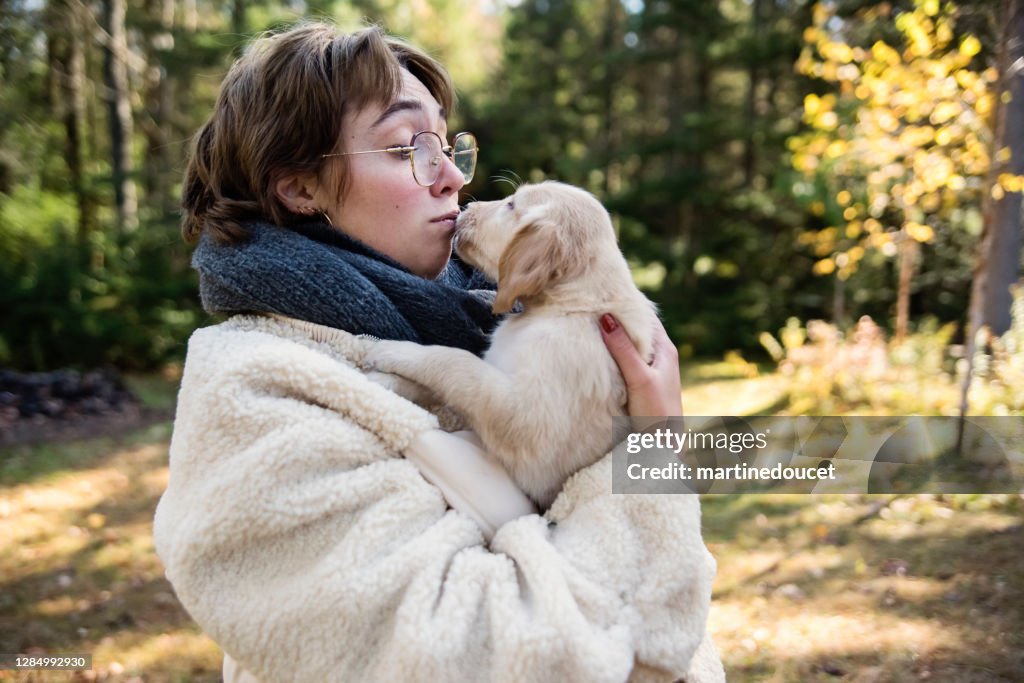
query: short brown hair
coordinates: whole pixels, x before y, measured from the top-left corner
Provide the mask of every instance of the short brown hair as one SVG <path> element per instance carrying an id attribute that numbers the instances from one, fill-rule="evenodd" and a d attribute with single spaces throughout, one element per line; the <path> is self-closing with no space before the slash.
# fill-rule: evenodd
<path id="1" fill-rule="evenodd" d="M 326 23 L 303 23 L 284 32 L 260 36 L 232 66 L 224 80 L 210 118 L 197 133 L 185 173 L 182 194 L 182 235 L 190 243 L 205 231 L 220 242 L 239 242 L 249 237 L 244 222 L 263 219 L 284 226 L 299 219 L 279 201 L 273 186 L 286 173 L 323 173 L 325 154 L 340 151 L 344 116 L 373 104 L 386 106 L 400 93 L 403 67 L 420 80 L 446 111 L 452 112 L 455 97 L 450 78 L 443 66 L 430 56 L 374 26 L 345 35 Z M 340 194 L 347 188 L 346 156 L 335 159 Z"/>

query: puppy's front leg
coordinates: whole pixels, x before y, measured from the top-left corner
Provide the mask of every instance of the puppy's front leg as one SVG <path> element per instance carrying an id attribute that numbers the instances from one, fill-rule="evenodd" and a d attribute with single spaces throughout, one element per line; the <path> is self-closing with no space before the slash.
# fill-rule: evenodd
<path id="1" fill-rule="evenodd" d="M 426 387 L 407 378 L 389 373 L 373 370 L 366 373 L 367 378 L 409 401 L 424 407 L 436 402 L 436 398 Z"/>
<path id="2" fill-rule="evenodd" d="M 480 424 L 481 417 L 500 415 L 510 395 L 510 379 L 505 373 L 465 350 L 439 346 L 425 346 L 409 342 L 384 340 L 376 343 L 367 353 L 363 362 L 364 368 L 396 374 L 423 385 L 432 391 L 440 400 L 465 418 L 476 432 L 487 425 Z"/>

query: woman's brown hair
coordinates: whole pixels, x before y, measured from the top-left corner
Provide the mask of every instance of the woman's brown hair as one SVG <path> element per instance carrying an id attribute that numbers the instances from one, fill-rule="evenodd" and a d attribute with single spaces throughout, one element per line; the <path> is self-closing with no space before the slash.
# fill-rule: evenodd
<path id="1" fill-rule="evenodd" d="M 232 66 L 223 82 L 212 115 L 195 136 L 192 152 L 186 167 L 182 193 L 182 235 L 187 242 L 194 242 L 203 231 L 223 243 L 244 241 L 248 235 L 244 223 L 251 220 L 264 220 L 283 226 L 300 219 L 279 201 L 273 186 L 281 176 L 291 173 L 323 173 L 323 154 L 340 151 L 344 116 L 370 105 L 386 106 L 399 95 L 403 67 L 420 80 L 448 113 L 453 109 L 455 93 L 446 70 L 433 58 L 373 26 L 345 35 L 326 23 L 310 23 L 258 38 Z M 341 195 L 347 186 L 347 165 L 343 156 L 334 159 Z"/>

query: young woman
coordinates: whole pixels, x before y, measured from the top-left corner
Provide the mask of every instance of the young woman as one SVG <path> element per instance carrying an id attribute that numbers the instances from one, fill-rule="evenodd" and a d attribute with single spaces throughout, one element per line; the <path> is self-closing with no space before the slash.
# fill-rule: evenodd
<path id="1" fill-rule="evenodd" d="M 224 651 L 226 681 L 700 681 L 723 680 L 721 666 L 705 632 L 714 564 L 701 539 L 697 497 L 611 495 L 610 456 L 575 475 L 543 517 L 516 503 L 499 510 L 471 489 L 454 502 L 422 476 L 419 457 L 485 459 L 468 444 L 439 430 L 437 417 L 372 381 L 357 368 L 368 342 L 359 335 L 456 346 L 481 354 L 494 324 L 486 282 L 450 256 L 460 189 L 476 168 L 476 141 L 464 133 L 450 142 L 446 119 L 454 104 L 453 88 L 443 67 L 421 52 L 372 28 L 345 35 L 324 24 L 309 24 L 257 40 L 226 76 L 213 114 L 198 135 L 183 187 L 184 237 L 198 243 L 194 257 L 206 310 L 231 316 L 225 323 L 197 331 L 190 341 L 172 440 L 169 485 L 157 509 L 154 532 L 157 549 L 182 604 Z M 635 415 L 680 415 L 678 358 L 663 332 L 654 363 L 646 366 L 613 319 L 605 317 L 603 334 L 629 386 L 629 411 Z M 490 469 L 480 490 L 502 490 L 514 500 L 507 477 Z"/>

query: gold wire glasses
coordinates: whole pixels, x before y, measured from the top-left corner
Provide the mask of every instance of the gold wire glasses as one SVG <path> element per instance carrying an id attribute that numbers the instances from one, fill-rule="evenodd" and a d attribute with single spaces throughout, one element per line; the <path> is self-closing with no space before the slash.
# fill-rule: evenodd
<path id="1" fill-rule="evenodd" d="M 442 138 L 432 131 L 422 131 L 414 134 L 408 146 L 400 146 L 377 150 L 324 154 L 321 158 L 387 152 L 409 159 L 414 179 L 420 186 L 430 187 L 438 180 L 445 156 L 455 164 L 467 184 L 473 179 L 477 161 L 478 150 L 476 138 L 472 133 L 464 132 L 457 134 L 454 138 L 451 145 L 446 147 Z"/>

